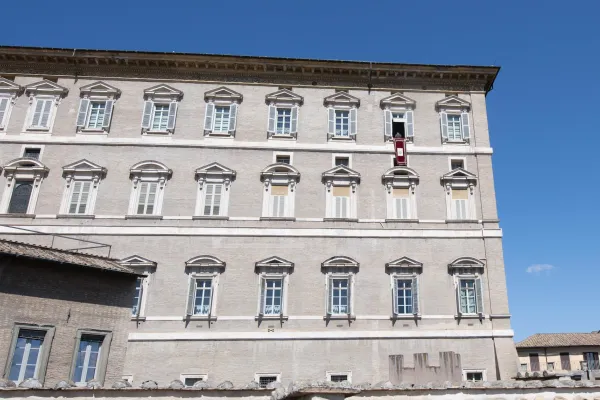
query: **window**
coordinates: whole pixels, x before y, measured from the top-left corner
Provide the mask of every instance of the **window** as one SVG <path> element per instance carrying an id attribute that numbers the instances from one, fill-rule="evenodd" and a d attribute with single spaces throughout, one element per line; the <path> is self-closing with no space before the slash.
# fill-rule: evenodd
<path id="1" fill-rule="evenodd" d="M 399 93 L 395 93 L 381 100 L 381 107 L 384 112 L 384 140 L 390 140 L 393 138 L 403 138 L 408 141 L 412 141 L 414 136 L 414 122 L 413 111 L 416 105 L 415 101 Z"/>
<path id="2" fill-rule="evenodd" d="M 0 132 L 6 131 L 7 126 L 9 121 L 12 108 L 18 96 L 21 91 L 21 87 L 13 82 L 15 81 L 0 77 Z"/>
<path id="3" fill-rule="evenodd" d="M 185 387 L 193 387 L 195 383 L 205 381 L 203 382 L 207 381 L 208 376 L 205 374 L 181 374 L 180 376 L 180 380 L 184 383 Z"/>
<path id="4" fill-rule="evenodd" d="M 330 304 L 329 306 L 330 314 L 335 315 L 346 314 L 350 314 L 350 307 L 349 302 L 350 298 L 349 283 L 349 278 L 335 278 L 331 277 L 329 283 L 329 292 Z"/>
<path id="5" fill-rule="evenodd" d="M 584 352 L 583 355 L 584 361 L 588 362 L 587 363 L 587 368 L 590 370 L 600 370 L 600 363 L 599 356 L 598 352 Z"/>
<path id="6" fill-rule="evenodd" d="M 571 370 L 570 355 L 569 353 L 560 353 L 561 369 L 565 371 L 569 371 Z"/>
<path id="7" fill-rule="evenodd" d="M 350 371 L 346 371 L 348 372 L 326 372 L 326 380 L 330 382 L 340 383 L 343 382 L 351 382 L 352 375 Z"/>
<path id="8" fill-rule="evenodd" d="M 146 161 L 133 166 L 130 171 L 130 175 L 133 184 L 131 197 L 128 211 L 130 216 L 138 215 L 141 216 L 160 216 L 162 212 L 162 202 L 166 183 L 172 175 L 172 171 L 163 164 L 155 161 Z"/>
<path id="9" fill-rule="evenodd" d="M 324 103 L 327 108 L 328 122 L 328 139 L 356 140 L 357 130 L 357 113 L 360 103 L 359 99 L 344 91 L 339 91 L 333 95 L 329 96 L 324 99 Z"/>
<path id="10" fill-rule="evenodd" d="M 531 371 L 535 372 L 536 371 L 540 371 L 539 355 L 536 353 L 530 353 L 529 356 L 530 361 Z"/>
<path id="11" fill-rule="evenodd" d="M 395 302 L 396 307 L 395 314 L 413 314 L 413 306 L 412 279 L 396 279 L 396 283 L 395 287 L 396 291 Z"/>
<path id="12" fill-rule="evenodd" d="M 104 336 L 99 335 L 83 334 L 80 339 L 76 357 L 75 370 L 73 376 L 73 381 L 77 384 L 84 384 L 91 380 L 96 379 L 97 375 L 98 363 L 101 353 Z"/>
<path id="13" fill-rule="evenodd" d="M 212 279 L 206 279 L 203 278 L 199 279 L 194 279 L 194 297 L 193 304 L 192 315 L 209 315 L 211 310 L 212 292 Z"/>
<path id="14" fill-rule="evenodd" d="M 461 313 L 466 314 L 477 314 L 477 303 L 476 298 L 477 298 L 475 286 L 475 279 L 460 279 L 460 305 Z"/>
<path id="15" fill-rule="evenodd" d="M 465 160 L 463 159 L 450 159 L 450 170 L 454 170 L 460 168 L 465 169 Z"/>
<path id="16" fill-rule="evenodd" d="M 407 257 L 402 257 L 385 264 L 386 272 L 391 275 L 392 295 L 392 318 L 399 318 L 406 316 L 414 317 L 420 315 L 418 289 L 418 276 L 422 271 L 423 264 L 417 261 Z"/>
<path id="17" fill-rule="evenodd" d="M 231 182 L 235 179 L 236 172 L 218 163 L 211 163 L 195 170 L 195 176 L 198 183 L 198 194 L 195 213 L 195 218 L 206 218 L 225 217 L 227 214 Z"/>
<path id="18" fill-rule="evenodd" d="M 352 292 L 354 281 L 354 275 L 358 269 L 358 263 L 354 260 L 348 257 L 339 256 L 330 258 L 322 264 L 322 269 L 326 274 L 326 288 L 327 292 L 326 317 L 329 318 L 338 316 L 342 316 L 348 318 L 352 316 L 353 305 Z"/>
<path id="19" fill-rule="evenodd" d="M 136 316 L 140 314 L 142 302 L 143 290 L 144 278 L 140 277 L 138 277 L 136 281 L 136 283 L 133 301 L 132 308 L 132 316 Z"/>
<path id="20" fill-rule="evenodd" d="M 220 274 L 224 271 L 225 263 L 216 257 L 210 256 L 198 256 L 186 262 L 186 270 L 189 276 L 189 284 L 188 297 L 186 307 L 186 314 L 188 318 L 208 319 L 212 319 L 216 311 L 216 294 Z"/>
<path id="21" fill-rule="evenodd" d="M 73 184 L 73 189 L 70 202 L 69 209 L 69 214 L 86 214 L 88 203 L 92 182 L 90 181 L 74 181 Z"/>
<path id="22" fill-rule="evenodd" d="M 326 187 L 326 218 L 339 219 L 356 219 L 357 211 L 357 186 L 360 182 L 360 174 L 357 172 L 345 166 L 337 166 L 327 171 L 322 174 L 322 181 Z"/>
<path id="23" fill-rule="evenodd" d="M 446 192 L 447 219 L 452 220 L 472 220 L 476 219 L 474 191 L 474 187 L 477 183 L 477 177 L 473 174 L 463 169 L 454 169 L 442 176 L 441 180 Z"/>
<path id="24" fill-rule="evenodd" d="M 94 101 L 90 103 L 90 107 L 89 116 L 87 123 L 87 129 L 100 129 L 104 124 L 105 117 L 106 113 L 106 109 L 107 107 L 106 102 Z"/>
<path id="25" fill-rule="evenodd" d="M 413 170 L 407 167 L 392 167 L 383 174 L 382 179 L 386 192 L 387 206 L 387 220 L 408 220 L 417 218 L 416 205 L 416 196 L 415 191 L 416 187 L 419 182 L 419 175 Z"/>
<path id="26" fill-rule="evenodd" d="M 239 105 L 243 98 L 241 94 L 225 87 L 220 87 L 205 93 L 206 107 L 204 125 L 204 134 L 208 136 L 233 137 L 235 134 L 237 117 Z"/>
<path id="27" fill-rule="evenodd" d="M 519 369 L 519 371 L 525 373 L 523 372 L 527 372 L 528 368 L 528 364 L 526 363 L 521 363 Z"/>
<path id="28" fill-rule="evenodd" d="M 468 200 L 469 196 L 468 193 L 468 189 L 453 189 L 452 192 L 452 199 L 453 219 L 460 220 L 464 219 L 468 219 Z"/>
<path id="29" fill-rule="evenodd" d="M 23 152 L 23 158 L 28 158 L 32 159 L 39 160 L 41 155 L 41 148 L 36 148 L 26 147 Z"/>
<path id="30" fill-rule="evenodd" d="M 30 99 L 30 106 L 24 129 L 36 131 L 51 131 L 55 117 L 57 107 L 62 99 L 67 95 L 68 90 L 54 82 L 47 80 L 43 80 L 38 82 L 25 86 L 25 93 Z"/>
<path id="31" fill-rule="evenodd" d="M 334 212 L 335 218 L 349 218 L 350 192 L 350 186 L 333 186 L 334 206 Z"/>
<path id="32" fill-rule="evenodd" d="M 275 162 L 278 163 L 291 164 L 291 156 L 287 155 L 276 155 L 276 157 Z"/>
<path id="33" fill-rule="evenodd" d="M 154 262 L 139 256 L 135 255 L 126 258 L 119 261 L 119 264 L 128 267 L 143 276 L 139 276 L 136 281 L 135 289 L 132 301 L 131 316 L 136 319 L 143 319 L 145 314 L 145 307 L 150 277 L 155 270 L 157 264 Z"/>
<path id="34" fill-rule="evenodd" d="M 183 96 L 183 92 L 167 85 L 158 85 L 144 91 L 145 100 L 143 110 L 142 121 L 141 125 L 143 134 L 173 134 L 175 129 L 178 106 L 179 102 Z"/>
<path id="35" fill-rule="evenodd" d="M 455 277 L 458 317 L 471 316 L 478 318 L 482 318 L 484 310 L 482 277 L 481 276 L 484 269 L 484 263 L 476 258 L 468 257 L 462 257 L 449 264 L 449 270 Z"/>
<path id="36" fill-rule="evenodd" d="M 394 218 L 399 219 L 408 219 L 410 215 L 410 206 L 409 189 L 399 188 L 393 188 L 394 206 Z"/>
<path id="37" fill-rule="evenodd" d="M 341 166 L 350 167 L 350 158 L 346 156 L 336 156 L 334 159 L 334 167 L 337 166 Z"/>
<path id="38" fill-rule="evenodd" d="M 266 374 L 262 373 L 258 374 L 259 373 L 255 374 L 255 381 L 258 383 L 260 388 L 267 388 L 269 384 L 273 383 L 274 382 L 280 382 L 281 380 L 281 375 L 279 374 Z"/>
<path id="39" fill-rule="evenodd" d="M 6 178 L 6 184 L 0 204 L 0 212 L 6 213 L 23 214 L 32 214 L 34 213 L 41 184 L 50 170 L 39 161 L 34 159 L 24 158 L 18 158 L 6 164 L 3 171 Z"/>
<path id="40" fill-rule="evenodd" d="M 105 133 L 109 131 L 115 101 L 120 95 L 120 90 L 103 82 L 98 81 L 84 86 L 80 88 L 81 99 L 78 112 L 77 121 L 77 128 L 79 133 Z"/>
<path id="41" fill-rule="evenodd" d="M 350 132 L 349 128 L 350 122 L 350 112 L 345 110 L 335 110 L 335 137 L 349 137 Z"/>
<path id="42" fill-rule="evenodd" d="M 53 108 L 54 98 L 39 97 L 35 99 L 33 109 L 34 110 L 31 118 L 30 127 L 32 129 L 50 129 L 51 113 Z"/>
<path id="43" fill-rule="evenodd" d="M 447 116 L 448 141 L 458 141 L 462 140 L 461 125 L 460 115 L 451 114 Z"/>
<path id="44" fill-rule="evenodd" d="M 45 337 L 47 332 L 45 331 L 29 329 L 20 329 L 17 338 L 14 348 L 10 370 L 8 378 L 18 384 L 24 380 L 30 378 L 34 378 L 38 379 L 43 354 Z"/>
<path id="45" fill-rule="evenodd" d="M 295 194 L 297 187 L 296 185 L 300 178 L 300 172 L 291 165 L 275 163 L 265 168 L 261 174 L 261 180 L 265 186 L 265 191 L 263 197 L 263 207 L 262 218 L 286 218 L 290 219 L 294 218 Z"/>
<path id="46" fill-rule="evenodd" d="M 484 372 L 482 371 L 465 371 L 464 373 L 465 381 L 477 382 L 481 382 L 485 380 L 484 377 Z"/>
<path id="47" fill-rule="evenodd" d="M 266 96 L 266 100 L 269 105 L 268 110 L 268 119 L 267 130 L 269 138 L 296 138 L 298 130 L 298 125 L 299 109 L 303 102 L 303 98 L 288 89 L 281 89 L 276 92 L 270 94 Z"/>
<path id="48" fill-rule="evenodd" d="M 553 362 L 548 362 L 547 365 L 547 370 L 550 371 L 554 371 L 555 367 L 555 363 Z"/>
<path id="49" fill-rule="evenodd" d="M 63 176 L 66 181 L 66 185 L 60 212 L 61 214 L 78 215 L 93 215 L 97 194 L 99 182 L 106 176 L 107 169 L 84 159 L 63 167 Z"/>
<path id="50" fill-rule="evenodd" d="M 442 141 L 444 142 L 456 142 L 460 143 L 469 141 L 470 137 L 470 128 L 469 117 L 470 103 L 461 99 L 455 95 L 451 95 L 436 103 L 436 107 L 440 113 L 440 118 Z"/>
<path id="51" fill-rule="evenodd" d="M 274 318 L 287 318 L 285 308 L 289 275 L 292 272 L 294 264 L 289 261 L 279 257 L 274 256 L 255 263 L 259 279 L 259 291 L 258 318 L 263 319 L 271 317 Z"/>

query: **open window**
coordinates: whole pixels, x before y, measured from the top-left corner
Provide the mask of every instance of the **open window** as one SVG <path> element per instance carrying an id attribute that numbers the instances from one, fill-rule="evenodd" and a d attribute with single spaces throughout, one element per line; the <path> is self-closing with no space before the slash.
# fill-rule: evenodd
<path id="1" fill-rule="evenodd" d="M 10 214 L 34 214 L 39 194 L 41 184 L 48 174 L 49 170 L 44 164 L 37 160 L 28 158 L 18 158 L 7 163 L 4 167 L 4 174 L 6 178 L 6 184 L 0 205 L 0 212 Z"/>
<path id="2" fill-rule="evenodd" d="M 241 94 L 223 86 L 205 93 L 206 109 L 205 108 L 204 131 L 205 136 L 230 137 L 235 137 L 236 124 L 239 106 L 243 99 Z"/>
<path id="3" fill-rule="evenodd" d="M 216 319 L 217 301 L 217 291 L 220 275 L 224 272 L 226 263 L 215 256 L 203 255 L 192 258 L 186 262 L 186 272 L 188 275 L 188 283 L 189 287 L 186 305 L 186 319 L 193 319 L 212 320 Z"/>
<path id="4" fill-rule="evenodd" d="M 289 277 L 294 268 L 294 263 L 280 257 L 273 256 L 255 263 L 255 270 L 259 279 L 259 291 L 257 313 L 257 320 L 270 319 L 276 319 L 285 320 L 288 318 L 287 301 L 289 282 Z"/>
<path id="5" fill-rule="evenodd" d="M 295 194 L 300 178 L 300 173 L 294 166 L 284 163 L 277 163 L 267 166 L 261 173 L 260 179 L 263 183 L 265 188 L 263 199 L 262 219 L 294 219 L 295 211 Z"/>
<path id="6" fill-rule="evenodd" d="M 134 295 L 132 301 L 131 315 L 133 319 L 144 320 L 146 313 L 146 307 L 151 277 L 156 270 L 157 263 L 137 255 L 133 255 L 125 258 L 119 261 L 119 264 L 131 268 L 139 274 L 141 275 L 137 277 Z"/>
<path id="7" fill-rule="evenodd" d="M 391 95 L 381 100 L 380 104 L 384 114 L 384 140 L 388 141 L 394 138 L 402 138 L 408 141 L 412 141 L 414 137 L 414 115 L 415 101 L 407 97 L 400 93 L 392 93 Z"/>

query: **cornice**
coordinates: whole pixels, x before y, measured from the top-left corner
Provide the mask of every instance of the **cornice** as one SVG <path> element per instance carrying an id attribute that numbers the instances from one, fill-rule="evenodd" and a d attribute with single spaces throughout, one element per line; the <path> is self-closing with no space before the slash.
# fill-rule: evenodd
<path id="1" fill-rule="evenodd" d="M 0 72 L 11 74 L 41 74 L 104 77 L 108 76 L 200 80 L 230 82 L 267 83 L 282 82 L 302 85 L 325 86 L 332 85 L 377 88 L 407 88 L 470 91 L 490 91 L 500 67 L 431 65 L 302 59 L 174 53 L 37 48 L 0 46 Z"/>

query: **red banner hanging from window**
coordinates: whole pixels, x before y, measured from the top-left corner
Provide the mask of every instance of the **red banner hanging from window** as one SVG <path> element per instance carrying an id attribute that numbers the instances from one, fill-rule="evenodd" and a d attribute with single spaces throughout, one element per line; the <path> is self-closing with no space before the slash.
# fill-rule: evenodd
<path id="1" fill-rule="evenodd" d="M 406 156 L 405 139 L 403 138 L 394 138 L 394 144 L 396 163 L 399 166 L 407 166 L 406 159 L 407 161 Z"/>

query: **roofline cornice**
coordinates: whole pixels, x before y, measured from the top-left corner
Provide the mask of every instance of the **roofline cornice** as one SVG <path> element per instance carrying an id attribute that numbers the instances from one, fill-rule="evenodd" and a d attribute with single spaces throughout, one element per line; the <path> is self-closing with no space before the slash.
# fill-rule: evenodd
<path id="1" fill-rule="evenodd" d="M 435 65 L 367 62 L 224 55 L 76 49 L 0 46 L 0 73 L 17 73 L 86 76 L 158 77 L 170 79 L 214 80 L 226 82 L 257 82 L 272 83 L 281 82 L 312 85 L 347 85 L 372 89 L 400 87 L 407 88 L 476 91 L 490 91 L 500 68 L 493 66 Z"/>

